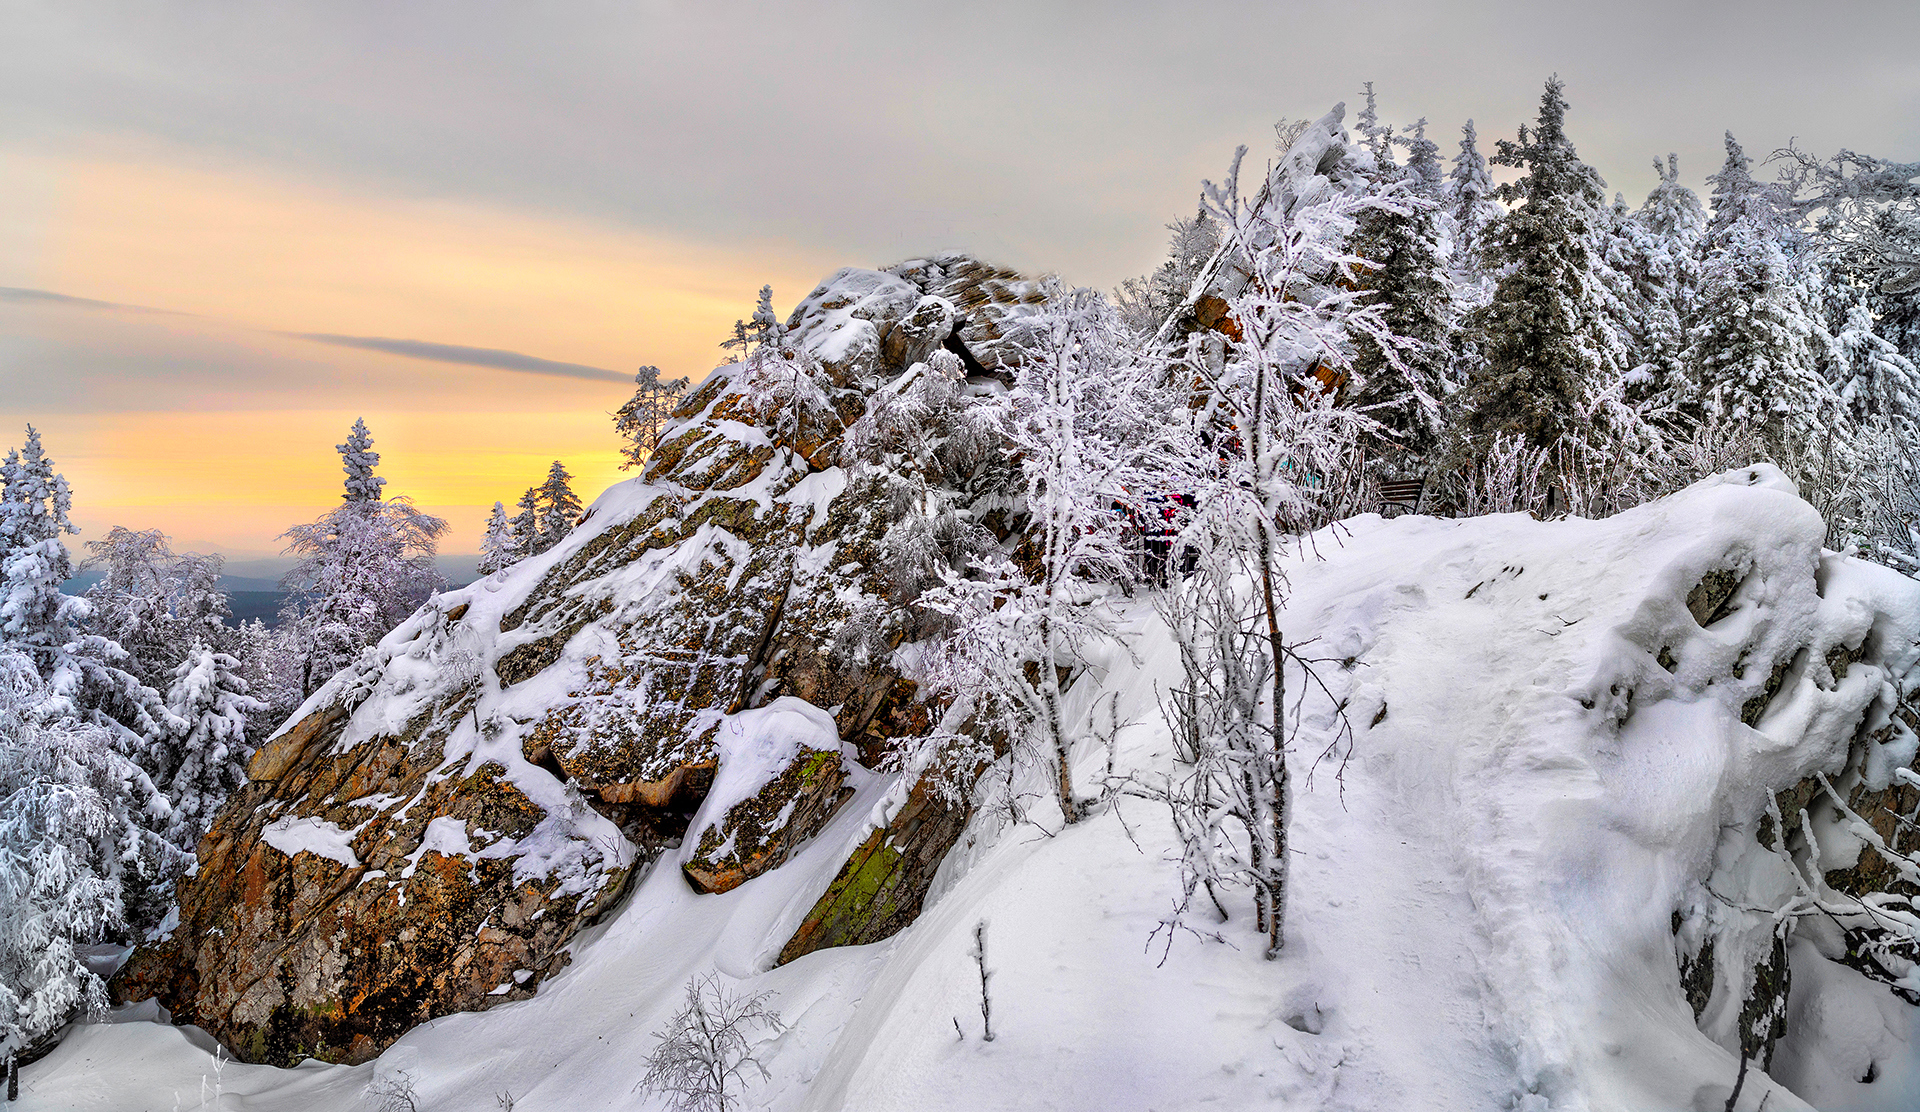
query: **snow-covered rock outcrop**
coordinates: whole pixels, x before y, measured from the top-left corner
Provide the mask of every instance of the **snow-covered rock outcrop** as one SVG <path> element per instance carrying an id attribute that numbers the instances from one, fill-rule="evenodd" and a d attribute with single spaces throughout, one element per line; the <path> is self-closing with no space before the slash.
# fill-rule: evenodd
<path id="1" fill-rule="evenodd" d="M 723 892 L 778 865 L 826 823 L 879 759 L 883 739 L 927 729 L 926 711 L 884 654 L 836 651 L 848 621 L 888 606 L 888 577 L 876 547 L 891 520 L 878 489 L 850 479 L 841 443 L 871 394 L 941 349 L 993 391 L 1006 319 L 1044 300 L 1039 284 L 959 255 L 872 269 L 835 273 L 795 309 L 785 342 L 805 354 L 826 404 L 789 421 L 741 362 L 719 368 L 679 406 L 642 478 L 610 489 L 556 549 L 432 602 L 314 695 L 258 754 L 180 888 L 181 920 L 169 937 L 141 948 L 114 986 L 123 999 L 159 998 L 179 1021 L 201 1024 L 249 1062 L 363 1061 L 424 1020 L 528 997 L 568 960 L 567 943 L 622 894 L 633 872 L 684 838 L 689 851 L 679 870 L 698 891 Z M 884 937 L 909 920 L 964 815 L 899 834 L 921 864 L 839 900 L 792 950 Z"/>

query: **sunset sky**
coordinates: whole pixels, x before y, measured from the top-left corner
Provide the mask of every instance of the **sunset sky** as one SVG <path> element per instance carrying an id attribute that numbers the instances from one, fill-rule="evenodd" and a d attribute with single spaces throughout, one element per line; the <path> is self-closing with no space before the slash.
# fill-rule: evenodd
<path id="1" fill-rule="evenodd" d="M 1387 120 L 1426 118 L 1447 155 L 1469 116 L 1488 148 L 1529 116 L 1548 72 L 1566 79 L 1580 152 L 1635 204 L 1655 180 L 1650 160 L 1674 149 L 1694 187 L 1720 163 L 1720 131 L 1731 127 L 1757 155 L 1789 142 L 1920 160 L 1920 4 L 1806 6 L 1768 3 L 1555 5 L 1531 3 L 776 5 L 706 3 L 133 5 L 0 1 L 0 446 L 17 444 L 32 421 L 75 488 L 75 517 L 91 538 L 113 524 L 167 529 L 181 546 L 244 558 L 274 554 L 277 534 L 338 498 L 334 446 L 358 415 L 370 423 L 390 487 L 453 522 L 447 552 L 473 552 L 487 505 L 514 498 L 561 458 L 588 500 L 620 476 L 610 420 L 642 362 L 697 377 L 717 362 L 717 343 L 768 282 L 783 312 L 827 272 L 951 248 L 1104 288 L 1159 261 L 1166 221 L 1191 210 L 1200 179 L 1221 174 L 1239 142 L 1266 153 L 1276 118 L 1316 116 L 1375 80 Z"/>

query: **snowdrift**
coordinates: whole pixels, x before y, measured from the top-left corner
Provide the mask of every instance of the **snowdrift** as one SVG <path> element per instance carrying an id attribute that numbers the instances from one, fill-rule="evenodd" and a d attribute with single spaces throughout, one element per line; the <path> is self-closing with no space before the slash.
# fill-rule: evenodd
<path id="1" fill-rule="evenodd" d="M 1316 536 L 1292 569 L 1291 636 L 1315 639 L 1328 688 L 1354 727 L 1350 747 L 1338 744 L 1336 705 L 1323 695 L 1306 703 L 1292 753 L 1297 786 L 1288 949 L 1264 962 L 1244 899 L 1212 938 L 1152 935 L 1175 893 L 1170 824 L 1147 803 L 1119 798 L 1065 831 L 1037 808 L 1021 826 L 977 814 L 941 866 L 920 918 L 887 942 L 822 949 L 776 967 L 778 951 L 855 846 L 902 804 L 903 785 L 854 767 L 852 799 L 785 864 L 720 895 L 695 894 L 677 866 L 697 850 L 692 841 L 654 861 L 616 910 L 572 941 L 572 961 L 528 998 L 416 1028 L 370 1064 L 282 1069 L 221 1063 L 205 1035 L 164 1024 L 150 1002 L 75 1031 L 52 1057 L 24 1071 L 22 1110 L 240 1106 L 256 1112 L 365 1108 L 369 1083 L 406 1073 L 423 1109 L 488 1107 L 504 1091 L 524 1110 L 652 1107 L 633 1085 L 688 976 L 710 970 L 772 999 L 789 1026 L 757 1050 L 773 1077 L 748 1089 L 748 1106 L 778 1109 L 1723 1109 L 1749 1055 L 1737 1108 L 1912 1109 L 1920 1097 L 1911 952 L 1841 924 L 1912 922 L 1892 856 L 1915 811 L 1913 709 L 1904 699 L 1920 649 L 1920 583 L 1820 549 L 1822 522 L 1775 470 L 1763 466 L 1730 473 L 1604 522 L 1361 517 Z M 1088 741 L 1076 775 L 1169 775 L 1175 758 L 1156 698 L 1177 682 L 1178 660 L 1147 599 L 1135 600 L 1127 640 L 1087 666 L 1072 692 L 1086 722 L 1120 721 L 1113 754 Z M 984 921 L 996 1038 L 982 1040 L 979 975 L 970 951 Z"/>

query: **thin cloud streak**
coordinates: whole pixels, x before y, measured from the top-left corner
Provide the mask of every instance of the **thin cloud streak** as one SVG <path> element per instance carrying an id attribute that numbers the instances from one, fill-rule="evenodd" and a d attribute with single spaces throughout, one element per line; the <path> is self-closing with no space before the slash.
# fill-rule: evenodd
<path id="1" fill-rule="evenodd" d="M 381 352 L 420 360 L 515 371 L 542 375 L 624 383 L 633 381 L 633 376 L 597 367 L 543 359 L 511 351 L 394 338 L 353 336 L 324 333 L 281 333 L 290 337 L 338 346 Z"/>
<path id="2" fill-rule="evenodd" d="M 190 315 L 171 310 L 92 299 L 39 289 L 0 286 L 0 301 L 28 304 L 47 304 L 101 311 L 156 314 L 180 316 Z"/>

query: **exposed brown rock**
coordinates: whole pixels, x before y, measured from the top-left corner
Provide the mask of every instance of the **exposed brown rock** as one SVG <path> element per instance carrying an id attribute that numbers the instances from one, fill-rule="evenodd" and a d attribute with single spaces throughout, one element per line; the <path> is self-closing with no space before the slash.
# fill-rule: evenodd
<path id="1" fill-rule="evenodd" d="M 846 863 L 779 954 L 780 965 L 819 949 L 844 945 L 858 945 L 884 940 L 910 924 L 918 915 L 937 868 L 966 825 L 968 811 L 944 801 L 923 781 L 912 788 L 904 805 L 886 826 L 873 831 Z"/>
<path id="2" fill-rule="evenodd" d="M 753 796 L 734 805 L 720 821 L 706 829 L 693 856 L 682 867 L 695 890 L 713 894 L 728 891 L 784 862 L 800 843 L 820 831 L 851 792 L 842 790 L 845 774 L 839 751 L 802 749 L 785 770 Z"/>

